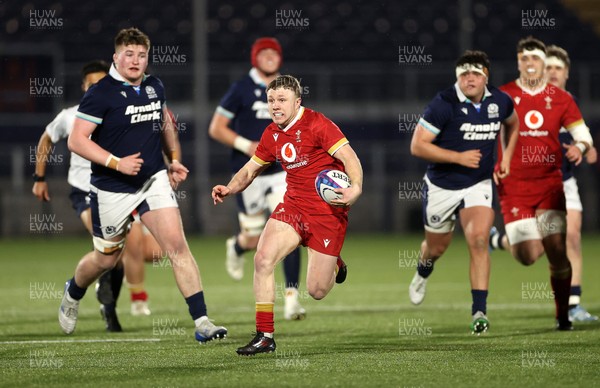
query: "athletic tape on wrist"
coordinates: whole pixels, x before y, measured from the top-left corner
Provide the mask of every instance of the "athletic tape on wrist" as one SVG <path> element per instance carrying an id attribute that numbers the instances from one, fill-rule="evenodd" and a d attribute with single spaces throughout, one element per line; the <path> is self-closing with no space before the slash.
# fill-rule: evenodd
<path id="1" fill-rule="evenodd" d="M 248 139 L 245 138 L 241 136 L 237 136 L 234 141 L 233 146 L 236 149 L 246 154 L 248 153 L 252 145 L 252 142 Z"/>
<path id="2" fill-rule="evenodd" d="M 104 166 L 115 170 L 118 171 L 118 164 L 120 160 L 121 159 L 117 157 L 112 154 L 110 154 L 107 159 Z"/>

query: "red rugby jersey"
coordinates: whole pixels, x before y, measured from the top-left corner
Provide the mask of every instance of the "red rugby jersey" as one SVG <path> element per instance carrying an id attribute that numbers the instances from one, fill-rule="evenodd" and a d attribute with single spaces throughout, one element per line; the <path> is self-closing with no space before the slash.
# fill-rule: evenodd
<path id="1" fill-rule="evenodd" d="M 328 204 L 319 197 L 315 188 L 315 179 L 319 172 L 326 169 L 335 169 L 344 171 L 344 166 L 342 162 L 332 156 L 340 148 L 349 142 L 337 125 L 320 113 L 307 108 L 301 107 L 297 115 L 291 123 L 284 129 L 279 128 L 275 123 L 271 123 L 264 131 L 254 156 L 251 160 L 261 165 L 280 162 L 287 173 L 286 179 L 287 189 L 284 199 L 284 203 L 292 203 L 311 214 L 337 214 L 346 212 L 348 208 L 335 207 Z"/>
<path id="2" fill-rule="evenodd" d="M 531 92 L 522 88 L 516 80 L 500 87 L 500 89 L 510 95 L 513 100 L 515 109 L 519 117 L 519 136 L 511 163 L 510 172 L 511 177 L 522 179 L 534 179 L 561 175 L 562 151 L 562 145 L 559 140 L 559 132 L 562 126 L 570 130 L 579 125 L 585 125 L 579 109 L 570 94 L 550 84 L 532 94 Z M 502 145 L 499 141 L 499 151 L 498 164 L 501 159 L 502 151 Z"/>

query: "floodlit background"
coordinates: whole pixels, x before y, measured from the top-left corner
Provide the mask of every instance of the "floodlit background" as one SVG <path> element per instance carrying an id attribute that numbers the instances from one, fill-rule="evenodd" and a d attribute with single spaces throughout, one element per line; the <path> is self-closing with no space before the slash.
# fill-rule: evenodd
<path id="1" fill-rule="evenodd" d="M 563 0 L 506 2 L 502 1 L 285 1 L 122 1 L 14 1 L 0 1 L 0 236 L 36 235 L 30 224 L 43 220 L 60 225 L 62 234 L 85 233 L 68 200 L 67 174 L 69 155 L 65 142 L 57 145 L 49 162 L 48 177 L 52 202 L 40 204 L 31 193 L 36 143 L 46 126 L 62 108 L 77 104 L 81 96 L 80 66 L 93 59 L 112 60 L 113 38 L 119 29 L 134 26 L 148 34 L 151 40 L 149 72 L 160 77 L 166 86 L 167 100 L 178 119 L 185 162 L 192 172 L 177 194 L 188 233 L 213 234 L 231 233 L 237 226 L 233 200 L 215 209 L 210 199 L 210 188 L 216 183 L 226 183 L 229 177 L 228 149 L 207 137 L 209 119 L 229 85 L 250 70 L 249 53 L 252 42 L 260 36 L 276 36 L 285 50 L 282 72 L 296 75 L 303 83 L 304 105 L 324 113 L 342 127 L 361 159 L 365 172 L 364 195 L 351 211 L 350 232 L 420 232 L 422 228 L 420 201 L 425 163 L 410 156 L 408 146 L 412 132 L 428 101 L 454 82 L 454 62 L 465 49 L 486 50 L 492 62 L 491 84 L 498 86 L 517 78 L 516 41 L 530 34 L 549 44 L 557 44 L 569 51 L 572 63 L 568 88 L 576 97 L 593 134 L 600 124 L 600 73 L 600 18 L 594 1 Z M 585 165 L 576 170 L 584 206 L 583 231 L 596 233 L 599 227 L 598 166 Z"/>

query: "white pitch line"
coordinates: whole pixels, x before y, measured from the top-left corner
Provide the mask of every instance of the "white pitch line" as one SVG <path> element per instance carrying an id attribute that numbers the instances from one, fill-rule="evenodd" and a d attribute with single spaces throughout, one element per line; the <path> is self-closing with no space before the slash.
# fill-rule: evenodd
<path id="1" fill-rule="evenodd" d="M 105 343 L 114 342 L 157 342 L 162 341 L 158 338 L 144 338 L 140 339 L 89 339 L 87 340 L 83 339 L 79 340 L 75 339 L 57 340 L 34 340 L 12 341 L 0 341 L 0 344 L 41 344 L 64 343 L 100 343 L 107 342 Z"/>

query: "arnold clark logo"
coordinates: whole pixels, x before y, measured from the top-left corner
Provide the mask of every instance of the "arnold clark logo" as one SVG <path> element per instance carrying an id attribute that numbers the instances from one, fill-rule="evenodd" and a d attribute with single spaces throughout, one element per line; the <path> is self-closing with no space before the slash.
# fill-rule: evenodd
<path id="1" fill-rule="evenodd" d="M 275 21 L 277 29 L 289 29 L 304 30 L 309 28 L 309 20 L 307 17 L 303 17 L 303 11 L 294 9 L 288 10 L 280 10 L 275 10 Z"/>

